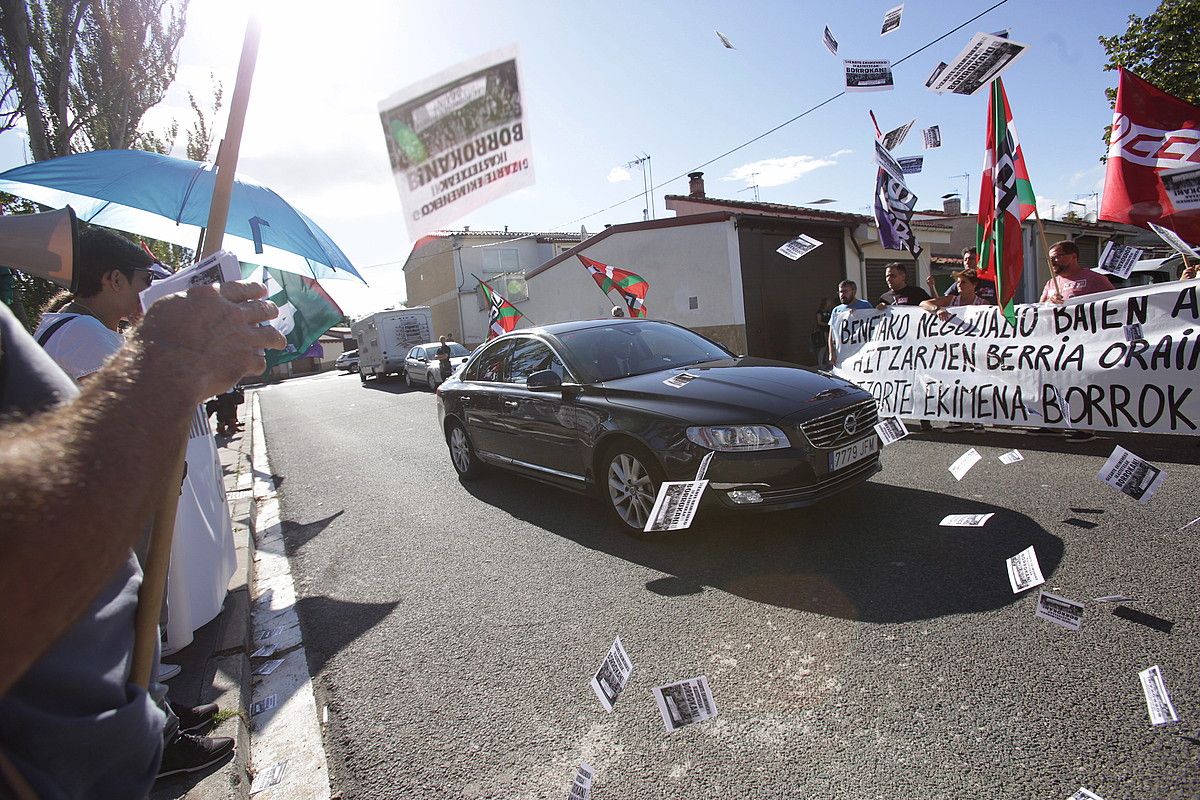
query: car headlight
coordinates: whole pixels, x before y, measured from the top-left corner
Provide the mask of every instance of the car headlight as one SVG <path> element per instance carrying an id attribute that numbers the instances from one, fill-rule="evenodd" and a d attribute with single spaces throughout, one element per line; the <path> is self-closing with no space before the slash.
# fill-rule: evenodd
<path id="1" fill-rule="evenodd" d="M 687 428 L 686 435 L 690 441 L 704 448 L 724 452 L 751 451 L 789 448 L 791 446 L 786 434 L 777 427 L 766 425 L 732 425 L 730 426 L 708 426 Z"/>

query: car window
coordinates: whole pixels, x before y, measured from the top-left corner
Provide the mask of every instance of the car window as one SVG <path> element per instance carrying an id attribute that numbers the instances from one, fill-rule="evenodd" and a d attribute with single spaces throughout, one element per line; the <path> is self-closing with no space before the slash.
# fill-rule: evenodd
<path id="1" fill-rule="evenodd" d="M 507 366 L 505 357 L 512 345 L 512 340 L 503 340 L 496 343 L 479 354 L 469 365 L 463 376 L 463 380 L 482 382 L 500 382 L 506 380 Z"/>
<path id="2" fill-rule="evenodd" d="M 506 382 L 524 384 L 533 373 L 548 369 L 552 370 L 563 380 L 566 375 L 565 367 L 548 345 L 532 337 L 517 341 L 510 353 L 508 360 L 509 364 Z"/>
<path id="3" fill-rule="evenodd" d="M 470 351 L 464 346 L 457 343 L 450 343 L 451 357 L 455 357 L 470 356 Z"/>
<path id="4" fill-rule="evenodd" d="M 641 321 L 589 328 L 560 334 L 556 336 L 568 349 L 573 359 L 584 371 L 590 381 L 603 381 L 691 364 L 732 357 L 729 352 L 689 330 L 674 325 L 648 321 Z"/>

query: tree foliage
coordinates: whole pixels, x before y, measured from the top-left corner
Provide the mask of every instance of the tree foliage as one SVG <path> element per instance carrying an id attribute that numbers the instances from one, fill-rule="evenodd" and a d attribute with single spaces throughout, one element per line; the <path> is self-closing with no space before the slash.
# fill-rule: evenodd
<path id="1" fill-rule="evenodd" d="M 1191 103 L 1200 105 L 1200 0 L 1162 0 L 1157 9 L 1145 17 L 1129 14 L 1126 33 L 1098 38 L 1109 57 L 1104 69 L 1111 72 L 1122 66 L 1160 89 Z M 1115 107 L 1117 88 L 1107 88 L 1105 92 L 1111 107 Z M 1105 143 L 1108 139 L 1110 125 L 1105 131 Z"/>

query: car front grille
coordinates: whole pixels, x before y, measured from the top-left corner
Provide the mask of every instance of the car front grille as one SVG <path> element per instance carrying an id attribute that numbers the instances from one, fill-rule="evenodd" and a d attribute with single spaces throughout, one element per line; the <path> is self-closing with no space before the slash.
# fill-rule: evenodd
<path id="1" fill-rule="evenodd" d="M 784 489 L 760 491 L 764 507 L 779 504 L 805 504 L 816 503 L 828 496 L 838 492 L 849 485 L 866 480 L 879 468 L 880 462 L 879 455 L 875 454 L 862 461 L 834 473 L 815 483 L 804 486 Z"/>
<path id="2" fill-rule="evenodd" d="M 818 448 L 829 449 L 861 437 L 866 433 L 871 431 L 878 420 L 876 405 L 873 399 L 860 402 L 820 416 L 799 424 L 799 427 L 811 444 Z M 856 425 L 853 433 L 847 433 L 845 427 L 846 417 L 852 413 L 856 415 Z"/>

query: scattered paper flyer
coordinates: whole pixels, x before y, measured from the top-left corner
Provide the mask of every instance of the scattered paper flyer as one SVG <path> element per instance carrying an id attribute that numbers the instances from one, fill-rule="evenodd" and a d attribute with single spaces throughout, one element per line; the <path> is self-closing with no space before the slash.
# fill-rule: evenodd
<path id="1" fill-rule="evenodd" d="M 1014 449 L 1003 454 L 998 457 L 999 460 L 1006 465 L 1018 462 L 1024 460 L 1023 455 L 1018 450 Z"/>
<path id="2" fill-rule="evenodd" d="M 1160 172 L 1159 176 L 1165 191 L 1175 211 L 1190 211 L 1200 209 L 1200 166 L 1187 166 Z"/>
<path id="3" fill-rule="evenodd" d="M 1110 595 L 1093 598 L 1093 602 L 1104 603 L 1113 603 L 1136 602 L 1134 598 L 1124 595 L 1119 594 L 1117 595 Z"/>
<path id="4" fill-rule="evenodd" d="M 277 763 L 266 769 L 258 772 L 255 776 L 248 794 L 252 795 L 280 784 L 288 764 L 287 760 Z"/>
<path id="5" fill-rule="evenodd" d="M 1025 550 L 1006 560 L 1008 574 L 1013 593 L 1017 594 L 1044 583 L 1044 578 L 1041 572 L 1034 547 L 1030 546 Z"/>
<path id="6" fill-rule="evenodd" d="M 940 526 L 953 527 L 983 527 L 995 512 L 980 514 L 954 514 L 948 515 L 941 520 Z"/>
<path id="7" fill-rule="evenodd" d="M 721 42 L 725 48 L 730 49 L 736 49 L 726 35 L 719 31 L 715 31 L 716 34 Z"/>
<path id="8" fill-rule="evenodd" d="M 1197 518 L 1189 522 L 1180 528 L 1179 531 L 1181 531 L 1199 522 L 1200 522 L 1200 517 Z"/>
<path id="9" fill-rule="evenodd" d="M 910 130 L 915 125 L 916 119 L 914 118 L 907 123 L 896 128 L 884 134 L 881 140 L 886 150 L 892 151 L 903 142 Z"/>
<path id="10" fill-rule="evenodd" d="M 694 480 L 699 481 L 704 479 L 715 455 L 715 451 L 710 451 L 703 457 L 695 475 Z"/>
<path id="11" fill-rule="evenodd" d="M 1110 274 L 1124 279 L 1128 279 L 1134 267 L 1143 254 L 1143 250 L 1135 247 L 1115 244 L 1110 240 L 1106 245 L 1095 269 L 1100 272 Z"/>
<path id="12" fill-rule="evenodd" d="M 254 670 L 255 675 L 269 676 L 271 674 L 280 666 L 284 663 L 284 659 L 273 659 L 264 663 Z"/>
<path id="13" fill-rule="evenodd" d="M 939 124 L 923 129 L 924 149 L 933 149 L 940 148 L 942 143 Z"/>
<path id="14" fill-rule="evenodd" d="M 823 242 L 801 233 L 799 236 L 787 242 L 776 250 L 777 252 L 792 260 L 797 260 L 821 245 Z"/>
<path id="15" fill-rule="evenodd" d="M 917 174 L 921 172 L 923 168 L 923 156 L 916 156 L 914 157 L 902 157 L 898 159 L 898 163 L 901 169 L 904 174 Z"/>
<path id="16" fill-rule="evenodd" d="M 883 146 L 881 142 L 876 141 L 874 148 L 874 163 L 881 168 L 892 178 L 904 184 L 903 170 L 898 161 Z"/>
<path id="17" fill-rule="evenodd" d="M 683 372 L 671 377 L 663 381 L 663 383 L 674 388 L 681 388 L 691 381 L 697 378 L 698 376 Z"/>
<path id="18" fill-rule="evenodd" d="M 1178 717 L 1165 687 L 1159 666 L 1155 665 L 1139 673 L 1139 677 L 1147 705 L 1152 725 L 1156 726 L 1178 722 Z"/>
<path id="19" fill-rule="evenodd" d="M 611 646 L 601 666 L 591 678 L 591 687 L 607 712 L 611 713 L 618 698 L 625 687 L 633 670 L 633 667 L 618 635 Z"/>
<path id="20" fill-rule="evenodd" d="M 849 92 L 887 91 L 894 89 L 894 83 L 890 60 L 844 60 L 845 80 L 845 89 Z"/>
<path id="21" fill-rule="evenodd" d="M 899 417 L 892 417 L 883 420 L 874 426 L 883 446 L 887 446 L 909 435 L 908 429 L 901 421 Z"/>
<path id="22" fill-rule="evenodd" d="M 1147 222 L 1148 226 L 1165 242 L 1178 252 L 1186 256 L 1190 256 L 1196 258 L 1200 258 L 1200 254 L 1183 240 L 1176 232 L 1152 222 Z"/>
<path id="23" fill-rule="evenodd" d="M 1029 49 L 1026 45 L 988 33 L 976 33 L 961 52 L 949 64 L 941 62 L 926 81 L 926 87 L 938 93 L 948 92 L 964 95 L 974 95 L 1014 64 Z"/>
<path id="24" fill-rule="evenodd" d="M 1080 603 L 1042 590 L 1039 594 L 1035 612 L 1035 616 L 1078 633 L 1081 628 L 1084 606 Z"/>
<path id="25" fill-rule="evenodd" d="M 1103 798 L 1087 789 L 1082 787 L 1066 800 L 1104 800 Z"/>
<path id="26" fill-rule="evenodd" d="M 954 462 L 948 469 L 957 480 L 960 482 L 967 472 L 977 463 L 981 460 L 981 456 L 976 449 L 971 448 Z"/>
<path id="27" fill-rule="evenodd" d="M 278 704 L 278 694 L 273 694 L 260 701 L 253 702 L 250 709 L 251 716 L 255 716 L 269 710 L 276 708 Z"/>
<path id="28" fill-rule="evenodd" d="M 266 657 L 272 656 L 277 650 L 277 646 L 273 644 L 264 644 L 252 653 L 250 655 L 251 658 Z"/>
<path id="29" fill-rule="evenodd" d="M 899 28 L 901 24 L 901 19 L 904 6 L 905 5 L 901 4 L 886 11 L 881 31 L 881 36 L 886 35 Z"/>
<path id="30" fill-rule="evenodd" d="M 1163 471 L 1118 445 L 1099 472 L 1097 478 L 1103 482 L 1143 503 L 1148 502 L 1162 484 L 1166 476 Z"/>
<path id="31" fill-rule="evenodd" d="M 594 771 L 592 767 L 585 762 L 581 762 L 576 771 L 567 800 L 589 800 L 591 787 L 593 781 Z"/>
<path id="32" fill-rule="evenodd" d="M 154 281 L 149 287 L 140 293 L 139 297 L 143 311 L 147 310 L 154 302 L 165 296 L 179 292 L 185 292 L 194 286 L 219 284 L 223 282 L 242 280 L 241 270 L 237 257 L 228 251 L 218 251 L 194 265 L 180 270 L 169 277 Z"/>
<path id="33" fill-rule="evenodd" d="M 285 627 L 281 626 L 265 630 L 259 633 L 257 637 L 259 641 L 264 641 L 273 638 L 281 633 L 285 630 Z"/>
<path id="34" fill-rule="evenodd" d="M 1139 323 L 1132 323 L 1127 325 L 1123 326 L 1123 331 L 1124 337 L 1127 342 L 1132 342 L 1144 338 L 1142 325 Z"/>
<path id="35" fill-rule="evenodd" d="M 661 486 L 644 528 L 644 532 L 677 530 L 689 528 L 694 518 L 704 491 L 708 484 L 707 480 L 694 481 L 664 482 Z"/>
<path id="36" fill-rule="evenodd" d="M 836 56 L 838 51 L 838 42 L 831 32 L 830 28 L 827 25 L 824 29 L 823 40 L 824 45 L 832 55 Z"/>
<path id="37" fill-rule="evenodd" d="M 654 696 L 667 731 L 672 732 L 685 725 L 715 717 L 718 712 L 705 675 L 671 684 L 655 687 L 651 691 Z"/>

